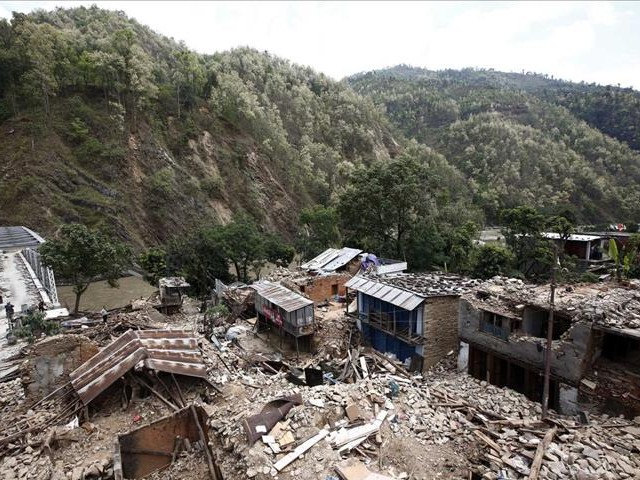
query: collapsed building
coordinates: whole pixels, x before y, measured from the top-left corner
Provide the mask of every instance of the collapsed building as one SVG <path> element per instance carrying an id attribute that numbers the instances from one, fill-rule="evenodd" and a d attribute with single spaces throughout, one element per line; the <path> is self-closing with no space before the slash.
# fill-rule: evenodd
<path id="1" fill-rule="evenodd" d="M 360 271 L 369 268 L 380 274 L 385 273 L 401 272 L 407 269 L 407 263 L 395 260 L 377 258 L 374 254 L 368 254 L 359 249 L 345 247 L 340 249 L 330 248 L 300 266 L 302 273 L 289 280 L 292 288 L 296 288 L 315 302 L 321 302 L 333 298 L 346 296 L 345 283 Z"/>
<path id="2" fill-rule="evenodd" d="M 355 318 L 366 343 L 371 345 L 380 352 L 394 355 L 401 361 L 408 363 L 411 371 L 426 370 L 444 357 L 449 352 L 456 349 L 458 342 L 458 315 L 459 297 L 475 285 L 476 281 L 452 275 L 436 274 L 408 274 L 369 275 L 360 275 L 353 278 L 345 284 L 346 289 L 357 292 L 356 300 L 357 304 Z"/>
<path id="3" fill-rule="evenodd" d="M 313 335 L 315 331 L 314 312 L 314 302 L 281 285 L 265 281 L 260 281 L 249 286 L 255 291 L 255 308 L 257 315 L 257 325 L 258 331 L 265 330 L 275 330 L 280 337 L 281 341 L 288 337 L 295 343 L 296 351 L 302 350 L 307 351 L 311 349 Z"/>
<path id="4" fill-rule="evenodd" d="M 588 406 L 597 407 L 631 416 L 640 415 L 640 292 L 635 284 L 624 287 L 618 284 L 590 284 L 584 285 L 561 286 L 556 289 L 552 341 L 549 406 L 563 413 L 574 413 Z M 461 343 L 459 366 L 475 377 L 501 387 L 509 387 L 536 401 L 541 401 L 543 389 L 545 352 L 549 313 L 549 301 L 550 289 L 548 285 L 526 285 L 521 280 L 496 277 L 461 296 L 459 315 L 459 332 Z"/>

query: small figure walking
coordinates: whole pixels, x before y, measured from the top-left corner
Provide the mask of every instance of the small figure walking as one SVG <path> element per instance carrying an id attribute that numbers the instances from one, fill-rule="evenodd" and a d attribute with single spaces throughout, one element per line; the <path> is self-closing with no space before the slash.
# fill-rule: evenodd
<path id="1" fill-rule="evenodd" d="M 45 304 L 44 300 L 40 300 L 40 302 L 38 304 L 38 308 L 39 312 L 44 313 L 45 309 Z"/>
<path id="2" fill-rule="evenodd" d="M 104 305 L 101 311 L 101 312 L 103 323 L 107 323 L 108 311 L 107 311 L 105 306 Z"/>
<path id="3" fill-rule="evenodd" d="M 6 302 L 8 303 L 4 306 L 4 310 L 7 315 L 7 325 L 9 326 L 9 330 L 13 330 L 13 312 L 14 312 L 12 303 L 10 302 Z"/>

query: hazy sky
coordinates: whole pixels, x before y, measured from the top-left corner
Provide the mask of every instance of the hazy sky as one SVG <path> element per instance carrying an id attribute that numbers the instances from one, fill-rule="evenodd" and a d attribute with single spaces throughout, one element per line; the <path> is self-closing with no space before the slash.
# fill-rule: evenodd
<path id="1" fill-rule="evenodd" d="M 51 9 L 56 6 L 89 5 L 94 3 L 103 8 L 123 11 L 162 34 L 181 40 L 199 52 L 210 53 L 238 46 L 249 46 L 268 51 L 301 64 L 308 65 L 337 79 L 355 73 L 404 63 L 432 69 L 478 67 L 509 71 L 535 71 L 570 80 L 629 86 L 640 89 L 640 2 L 512 2 L 137 2 L 108 1 L 88 2 L 52 1 L 0 2 L 0 17 L 10 17 L 13 10 L 27 12 L 37 8 Z"/>

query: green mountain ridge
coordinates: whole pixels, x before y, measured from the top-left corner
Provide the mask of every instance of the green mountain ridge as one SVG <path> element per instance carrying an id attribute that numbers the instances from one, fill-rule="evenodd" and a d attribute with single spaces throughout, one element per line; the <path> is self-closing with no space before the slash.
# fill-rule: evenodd
<path id="1" fill-rule="evenodd" d="M 294 238 L 301 209 L 317 204 L 330 205 L 346 187 L 351 173 L 410 151 L 434 161 L 429 165 L 442 188 L 439 197 L 474 202 L 492 222 L 503 207 L 529 204 L 548 210 L 571 208 L 580 221 L 638 220 L 640 157 L 636 150 L 637 92 L 528 78 L 527 86 L 509 73 L 465 71 L 432 72 L 404 67 L 358 75 L 340 82 L 265 52 L 244 47 L 211 55 L 199 55 L 118 12 L 82 7 L 15 15 L 11 21 L 0 21 L 0 224 L 26 224 L 48 236 L 64 223 L 79 222 L 104 229 L 139 248 L 166 242 L 203 223 L 224 223 L 239 211 L 248 213 L 267 230 Z M 601 107 L 611 97 L 611 111 Z"/>
<path id="2" fill-rule="evenodd" d="M 532 205 L 544 210 L 572 210 L 580 221 L 601 223 L 604 219 L 628 219 L 637 221 L 640 173 L 640 154 L 630 146 L 636 146 L 640 113 L 640 94 L 633 90 L 565 82 L 540 76 L 480 70 L 448 70 L 437 72 L 404 66 L 356 75 L 345 80 L 358 93 L 371 97 L 385 112 L 395 127 L 405 135 L 432 147 L 442 154 L 468 178 L 474 201 L 485 210 L 488 220 L 496 220 L 500 209 L 525 204 Z M 598 105 L 607 97 L 625 98 L 624 109 L 613 103 L 606 116 L 597 116 Z M 609 125 L 609 136 L 596 128 L 598 122 Z M 613 119 L 617 121 L 615 128 L 611 127 Z M 591 101 L 597 106 L 587 108 Z"/>
<path id="3" fill-rule="evenodd" d="M 81 7 L 14 16 L 12 22 L 0 21 L 0 119 L 4 140 L 0 148 L 0 223 L 25 223 L 47 234 L 61 223 L 77 221 L 105 228 L 138 246 L 160 243 L 181 234 L 191 226 L 207 222 L 224 223 L 237 211 L 248 212 L 267 229 L 292 237 L 296 230 L 298 213 L 303 206 L 328 202 L 334 190 L 356 166 L 387 158 L 399 149 L 382 114 L 368 101 L 344 85 L 314 71 L 245 47 L 209 56 L 198 55 L 117 12 Z"/>

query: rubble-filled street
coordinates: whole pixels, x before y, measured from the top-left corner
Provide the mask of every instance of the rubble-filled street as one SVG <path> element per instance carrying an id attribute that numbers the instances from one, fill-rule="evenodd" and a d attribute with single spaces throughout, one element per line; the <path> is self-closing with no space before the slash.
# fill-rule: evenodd
<path id="1" fill-rule="evenodd" d="M 408 373 L 401 364 L 361 344 L 352 320 L 344 316 L 344 306 L 333 304 L 317 309 L 322 318 L 312 353 L 297 353 L 273 337 L 255 333 L 254 319 L 238 320 L 232 340 L 225 332 L 232 324 L 219 329 L 214 342 L 192 331 L 208 378 L 167 373 L 168 367 L 152 362 L 162 362 L 161 343 L 147 344 L 147 359 L 111 384 L 94 392 L 95 398 L 84 405 L 70 387 L 70 373 L 131 328 L 143 332 L 198 329 L 204 317 L 189 300 L 181 312 L 168 317 L 139 301 L 135 311 L 122 311 L 104 324 L 74 328 L 26 347 L 10 360 L 21 365 L 21 376 L 0 384 L 2 419 L 0 478 L 7 479 L 102 479 L 127 477 L 127 457 L 139 456 L 137 465 L 153 464 L 149 451 L 128 445 L 124 435 L 163 419 L 167 422 L 194 405 L 203 407 L 205 418 L 202 427 L 211 449 L 205 447 L 198 436 L 170 445 L 167 455 L 157 446 L 156 457 L 167 457 L 165 468 L 146 477 L 160 479 L 242 478 L 265 479 L 395 479 L 542 478 L 611 479 L 640 477 L 640 418 L 630 420 L 593 414 L 585 418 L 552 415 L 544 422 L 540 420 L 540 405 L 507 388 L 499 388 L 456 371 L 455 352 L 425 373 Z M 33 368 L 43 373 L 43 360 L 60 357 L 57 371 L 50 371 L 47 379 L 33 377 Z M 313 381 L 313 370 L 324 373 Z M 42 388 L 49 390 L 43 402 Z M 115 368 L 123 365 L 110 358 Z"/>

